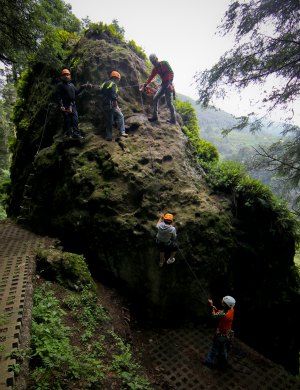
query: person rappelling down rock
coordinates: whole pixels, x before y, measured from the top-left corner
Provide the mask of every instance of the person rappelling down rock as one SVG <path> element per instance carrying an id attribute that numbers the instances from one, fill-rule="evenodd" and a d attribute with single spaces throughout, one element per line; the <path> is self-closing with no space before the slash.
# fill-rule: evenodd
<path id="1" fill-rule="evenodd" d="M 169 257 L 166 264 L 171 264 L 175 262 L 175 256 L 178 249 L 177 240 L 176 242 L 177 237 L 176 228 L 172 225 L 174 219 L 173 214 L 167 213 L 161 215 L 157 223 L 157 230 L 156 241 L 158 248 L 160 252 L 160 259 L 159 266 L 162 267 L 165 262 L 165 255 L 169 253 Z"/>
<path id="2" fill-rule="evenodd" d="M 71 80 L 71 72 L 67 69 L 63 69 L 61 73 L 61 81 L 57 85 L 55 93 L 55 99 L 61 112 L 62 112 L 64 121 L 64 131 L 66 136 L 77 139 L 82 139 L 83 136 L 78 127 L 78 114 L 76 106 L 76 98 L 85 88 L 91 86 L 88 84 L 83 84 L 77 89 L 74 85 Z"/>
<path id="3" fill-rule="evenodd" d="M 101 85 L 100 89 L 100 93 L 102 97 L 102 105 L 106 119 L 106 141 L 112 141 L 112 132 L 113 128 L 114 120 L 116 120 L 121 137 L 127 137 L 128 135 L 125 131 L 125 123 L 123 114 L 120 109 L 118 105 L 118 84 L 120 81 L 121 77 L 120 73 L 116 71 L 112 71 L 110 75 L 110 79 L 106 81 Z"/>
<path id="4" fill-rule="evenodd" d="M 170 120 L 168 122 L 172 124 L 176 124 L 176 118 L 175 109 L 172 100 L 172 94 L 174 94 L 174 88 L 173 83 L 174 73 L 171 67 L 167 61 L 158 61 L 158 57 L 154 54 L 150 54 L 149 58 L 154 67 L 149 77 L 144 85 L 142 89 L 143 90 L 149 85 L 156 75 L 159 75 L 162 81 L 162 82 L 158 90 L 155 94 L 153 100 L 153 116 L 148 121 L 153 122 L 158 121 L 158 104 L 161 97 L 165 96 L 168 108 L 169 108 L 171 116 Z"/>
<path id="5" fill-rule="evenodd" d="M 230 296 L 225 296 L 222 300 L 222 304 L 223 308 L 219 310 L 213 305 L 213 301 L 209 298 L 208 302 L 211 307 L 213 318 L 218 319 L 218 324 L 211 348 L 206 357 L 203 364 L 211 368 L 217 367 L 222 368 L 228 367 L 228 351 L 230 347 L 231 342 L 233 333 L 232 330 L 232 324 L 234 316 L 234 307 L 236 302 L 234 298 Z"/>

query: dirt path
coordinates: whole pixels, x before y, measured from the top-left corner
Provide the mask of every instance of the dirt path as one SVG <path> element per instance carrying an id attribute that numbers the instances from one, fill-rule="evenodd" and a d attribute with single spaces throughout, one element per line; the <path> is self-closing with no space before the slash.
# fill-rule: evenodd
<path id="1" fill-rule="evenodd" d="M 14 373 L 7 368 L 11 365 L 15 365 L 16 361 L 8 357 L 14 350 L 28 346 L 29 342 L 29 329 L 31 318 L 32 296 L 32 280 L 34 269 L 34 259 L 36 251 L 39 247 L 47 247 L 54 243 L 54 240 L 47 237 L 40 237 L 23 228 L 9 220 L 0 221 L 0 390 L 4 390 L 13 385 L 14 381 Z"/>

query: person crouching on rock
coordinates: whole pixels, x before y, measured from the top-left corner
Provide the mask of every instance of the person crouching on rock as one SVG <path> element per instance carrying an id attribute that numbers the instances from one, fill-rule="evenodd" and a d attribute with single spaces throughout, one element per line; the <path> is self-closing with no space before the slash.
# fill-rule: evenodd
<path id="1" fill-rule="evenodd" d="M 127 137 L 128 135 L 125 131 L 125 126 L 124 117 L 118 105 L 118 84 L 120 81 L 121 77 L 120 73 L 116 71 L 112 71 L 110 75 L 110 79 L 102 84 L 100 88 L 100 92 L 103 99 L 103 109 L 105 114 L 106 120 L 106 141 L 112 141 L 112 132 L 115 118 L 117 120 L 118 128 L 122 137 Z"/>
<path id="2" fill-rule="evenodd" d="M 209 298 L 208 302 L 211 307 L 213 319 L 214 318 L 218 319 L 218 324 L 211 348 L 205 359 L 204 364 L 210 368 L 214 368 L 215 366 L 219 366 L 220 368 L 224 368 L 228 367 L 228 351 L 230 346 L 232 335 L 232 324 L 234 316 L 234 307 L 236 302 L 234 298 L 230 296 L 225 296 L 222 300 L 223 309 L 219 310 L 213 305 L 213 301 Z"/>
<path id="3" fill-rule="evenodd" d="M 154 54 L 150 54 L 149 58 L 154 67 L 148 79 L 144 85 L 142 89 L 143 90 L 149 85 L 156 75 L 159 75 L 162 81 L 160 87 L 154 96 L 153 101 L 153 116 L 148 121 L 153 122 L 158 121 L 158 104 L 160 99 L 164 94 L 166 99 L 167 105 L 170 111 L 171 117 L 168 123 L 176 124 L 175 108 L 172 102 L 172 94 L 174 91 L 173 83 L 174 73 L 171 67 L 167 61 L 158 61 L 158 57 Z"/>
<path id="4" fill-rule="evenodd" d="M 89 84 L 85 84 L 77 89 L 71 81 L 71 72 L 67 69 L 63 69 L 61 73 L 61 82 L 57 85 L 55 94 L 55 98 L 63 115 L 64 123 L 64 127 L 65 135 L 73 138 L 82 139 L 83 137 L 78 127 L 78 115 L 75 100 L 78 95 L 87 87 L 89 87 Z"/>
<path id="5" fill-rule="evenodd" d="M 172 224 L 174 219 L 173 215 L 169 213 L 161 215 L 156 225 L 158 230 L 157 232 L 156 239 L 157 245 L 160 252 L 160 259 L 159 266 L 162 267 L 165 261 L 165 254 L 168 253 L 169 257 L 166 264 L 171 264 L 175 262 L 175 255 L 178 248 L 176 240 L 177 236 L 176 229 Z"/>

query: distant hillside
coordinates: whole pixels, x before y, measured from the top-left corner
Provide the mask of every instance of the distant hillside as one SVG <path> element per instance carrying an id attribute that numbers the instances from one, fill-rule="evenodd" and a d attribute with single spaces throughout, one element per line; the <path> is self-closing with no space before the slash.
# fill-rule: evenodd
<path id="1" fill-rule="evenodd" d="M 211 142 L 217 147 L 222 159 L 236 161 L 240 162 L 249 167 L 250 163 L 253 159 L 256 153 L 253 147 L 262 146 L 267 146 L 277 141 L 281 138 L 280 134 L 283 130 L 283 125 L 280 123 L 274 123 L 270 126 L 266 125 L 263 129 L 255 134 L 250 133 L 247 128 L 241 131 L 234 130 L 224 137 L 222 134 L 222 130 L 233 126 L 237 120 L 234 116 L 222 110 L 210 108 L 205 109 L 196 103 L 196 101 L 184 95 L 178 95 L 181 100 L 191 102 L 197 113 L 201 131 L 200 136 L 205 139 Z M 288 186 L 284 178 L 277 177 L 273 171 L 269 171 L 265 169 L 250 170 L 248 174 L 269 186 L 273 193 L 287 201 L 291 209 L 298 210 L 297 200 L 300 195 L 299 191 L 295 189 L 291 190 Z"/>
<path id="2" fill-rule="evenodd" d="M 244 162 L 245 156 L 250 157 L 255 153 L 252 147 L 260 145 L 267 145 L 277 141 L 280 137 L 280 133 L 282 130 L 282 124 L 275 123 L 271 126 L 265 126 L 260 132 L 253 134 L 246 130 L 241 131 L 233 130 L 229 135 L 225 136 L 222 135 L 222 130 L 234 126 L 238 120 L 234 116 L 222 110 L 210 108 L 205 109 L 196 103 L 196 101 L 184 95 L 178 94 L 179 98 L 184 101 L 189 101 L 194 107 L 197 113 L 201 130 L 201 137 L 211 142 L 216 145 L 222 157 L 222 158 Z"/>

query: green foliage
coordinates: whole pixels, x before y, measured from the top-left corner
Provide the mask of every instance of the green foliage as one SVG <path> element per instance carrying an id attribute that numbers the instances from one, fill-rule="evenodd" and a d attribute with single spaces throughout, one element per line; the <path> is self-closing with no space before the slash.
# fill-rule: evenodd
<path id="1" fill-rule="evenodd" d="M 4 0 L 2 6 L 2 11 L 0 17 L 0 60 L 9 63 L 14 63 L 14 71 L 18 71 L 27 63 L 27 56 L 36 52 L 44 38 L 49 34 L 51 36 L 56 29 L 65 30 L 72 33 L 81 31 L 81 22 L 71 13 L 71 7 L 61 0 L 53 0 L 49 1 L 45 0 L 21 0 L 13 4 L 9 0 Z"/>
<path id="2" fill-rule="evenodd" d="M 123 36 L 124 36 L 125 32 L 125 31 L 124 27 L 120 26 L 119 21 L 117 19 L 113 19 L 111 24 L 115 27 L 116 31 L 119 33 Z"/>
<path id="3" fill-rule="evenodd" d="M 214 145 L 205 140 L 199 138 L 200 129 L 196 112 L 191 103 L 177 100 L 175 102 L 176 111 L 181 115 L 183 123 L 183 132 L 187 135 L 195 149 L 196 150 L 199 161 L 206 163 L 218 160 L 218 154 L 217 150 Z"/>
<path id="4" fill-rule="evenodd" d="M 8 194 L 10 186 L 10 178 L 9 171 L 7 170 L 0 169 L 0 220 L 4 219 L 6 218 L 6 214 L 5 209 L 8 199 Z"/>
<path id="5" fill-rule="evenodd" d="M 119 40 L 119 41 L 127 44 L 138 56 L 144 60 L 148 59 L 142 47 L 138 46 L 134 40 L 129 40 L 127 43 L 124 36 L 125 30 L 119 26 L 117 20 L 114 20 L 112 23 L 108 25 L 102 22 L 98 23 L 89 23 L 86 31 L 86 35 L 95 34 L 100 36 L 107 35 L 112 38 Z"/>
<path id="6" fill-rule="evenodd" d="M 299 224 L 296 218 L 288 209 L 285 203 L 281 201 L 273 195 L 270 189 L 259 181 L 250 177 L 246 172 L 245 167 L 239 163 L 230 161 L 223 161 L 225 162 L 214 163 L 207 165 L 207 181 L 213 189 L 234 195 L 235 200 L 238 204 L 238 209 L 249 209 L 254 216 L 257 212 L 257 215 L 262 218 L 261 212 L 264 211 L 268 212 L 268 218 L 274 222 L 278 232 L 282 232 L 291 236 L 297 241 L 299 241 Z"/>
<path id="7" fill-rule="evenodd" d="M 144 50 L 139 46 L 138 46 L 134 40 L 129 40 L 127 44 L 141 59 L 146 60 L 147 60 L 147 56 Z"/>
<path id="8" fill-rule="evenodd" d="M 107 322 L 109 318 L 104 308 L 100 305 L 98 301 L 97 296 L 94 291 L 86 287 L 85 287 L 80 294 L 75 293 L 71 294 L 64 300 L 64 304 L 71 310 L 73 311 L 82 327 L 83 327 L 84 331 L 81 337 L 81 341 L 85 343 L 89 341 L 93 337 L 94 333 L 99 325 Z"/>
<path id="9" fill-rule="evenodd" d="M 123 340 L 113 332 L 110 332 L 110 334 L 114 340 L 119 351 L 118 353 L 113 355 L 113 359 L 111 367 L 111 370 L 116 372 L 121 379 L 124 386 L 129 389 L 134 390 L 145 390 L 150 389 L 150 385 L 148 381 L 143 377 L 139 375 L 140 366 L 134 362 L 131 351 L 130 346 L 125 344 Z"/>
<path id="10" fill-rule="evenodd" d="M 83 256 L 77 254 L 51 249 L 45 250 L 43 249 L 38 251 L 37 256 L 37 271 L 46 278 L 51 280 L 55 280 L 61 284 L 66 286 L 69 288 L 77 290 L 94 289 L 95 285 Z"/>
<path id="11" fill-rule="evenodd" d="M 109 37 L 117 39 L 122 42 L 125 42 L 125 39 L 123 33 L 119 31 L 121 30 L 115 25 L 117 24 L 106 24 L 102 22 L 98 22 L 100 23 L 89 23 L 88 28 L 85 33 L 86 34 L 90 35 L 91 34 L 95 34 L 101 36 L 104 34 L 108 35 Z"/>
<path id="12" fill-rule="evenodd" d="M 59 69 L 63 67 L 66 61 L 66 59 L 71 53 L 74 44 L 78 41 L 79 37 L 76 33 L 60 29 L 56 29 L 51 31 L 45 36 L 40 45 L 37 51 L 31 57 L 31 62 L 42 62 L 55 69 Z"/>
<path id="13" fill-rule="evenodd" d="M 230 161 L 225 161 L 218 164 L 212 164 L 209 170 L 208 181 L 211 187 L 215 189 L 229 193 L 235 189 L 241 180 L 246 174 L 245 169 L 242 164 L 236 162 Z"/>
<path id="14" fill-rule="evenodd" d="M 63 321 L 63 317 L 65 313 L 60 307 L 60 303 L 51 290 L 51 284 L 45 284 L 35 290 L 34 297 L 32 332 L 31 344 L 32 350 L 30 359 L 34 368 L 31 375 L 35 388 L 43 390 L 49 389 L 63 389 L 65 382 L 72 383 L 82 381 L 87 388 L 100 382 L 104 378 L 103 367 L 101 361 L 88 354 L 81 351 L 79 360 L 78 358 L 79 349 L 71 345 L 70 340 L 71 334 L 69 328 L 64 325 Z"/>

